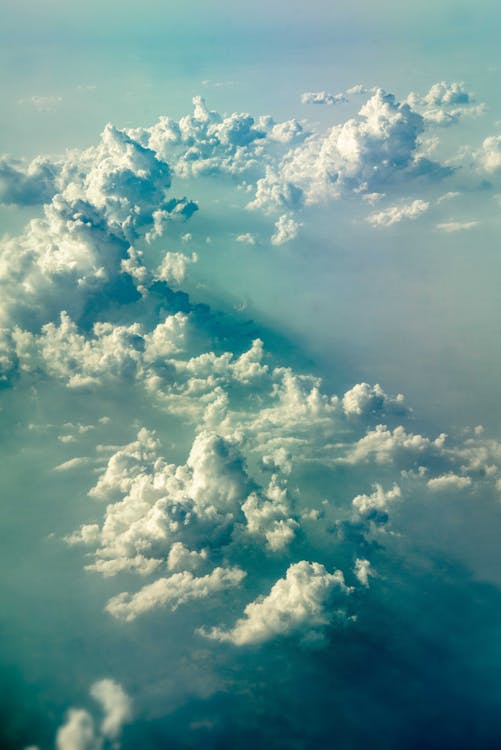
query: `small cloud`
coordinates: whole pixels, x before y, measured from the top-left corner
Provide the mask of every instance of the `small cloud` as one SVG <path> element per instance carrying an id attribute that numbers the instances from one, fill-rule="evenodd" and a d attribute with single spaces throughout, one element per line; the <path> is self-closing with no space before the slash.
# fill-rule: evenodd
<path id="1" fill-rule="evenodd" d="M 437 224 L 437 229 L 449 233 L 464 231 L 469 230 L 479 225 L 478 221 L 461 222 L 459 221 L 451 221 Z"/>
<path id="2" fill-rule="evenodd" d="M 236 241 L 240 243 L 252 245 L 255 245 L 256 243 L 255 235 L 254 235 L 250 233 L 243 233 L 245 234 L 241 234 L 236 237 Z"/>
<path id="3" fill-rule="evenodd" d="M 414 220 L 428 210 L 430 206 L 428 202 L 421 200 L 414 200 L 413 202 L 390 207 L 384 210 L 370 214 L 367 218 L 368 223 L 374 226 L 381 227 L 386 227 L 391 226 L 405 219 Z"/>
<path id="4" fill-rule="evenodd" d="M 31 105 L 37 112 L 51 112 L 56 110 L 64 99 L 60 96 L 31 96 L 33 97 L 23 98 L 18 100 L 19 104 L 24 105 Z"/>
<path id="5" fill-rule="evenodd" d="M 90 459 L 87 457 L 76 457 L 54 467 L 53 471 L 62 472 L 68 471 L 78 467 L 89 463 Z"/>
<path id="6" fill-rule="evenodd" d="M 281 245 L 296 238 L 301 224 L 293 219 L 290 214 L 281 215 L 275 224 L 276 230 L 271 239 L 273 245 Z"/>
<path id="7" fill-rule="evenodd" d="M 376 87 L 367 87 L 362 84 L 357 84 L 347 89 L 345 93 L 348 95 L 364 95 L 368 94 L 373 93 L 377 90 Z"/>
<path id="8" fill-rule="evenodd" d="M 445 201 L 452 200 L 460 196 L 461 194 L 462 193 L 456 191 L 454 192 L 448 192 L 444 194 L 437 199 L 437 204 L 440 204 Z"/>
<path id="9" fill-rule="evenodd" d="M 310 104 L 333 105 L 348 102 L 348 98 L 344 93 L 332 94 L 325 91 L 318 92 L 306 92 L 301 95 L 301 102 L 304 104 Z"/>

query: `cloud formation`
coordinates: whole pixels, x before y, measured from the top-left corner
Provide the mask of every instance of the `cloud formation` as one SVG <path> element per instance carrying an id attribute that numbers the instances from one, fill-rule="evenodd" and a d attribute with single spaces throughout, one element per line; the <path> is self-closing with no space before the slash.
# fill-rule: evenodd
<path id="1" fill-rule="evenodd" d="M 259 644 L 276 637 L 298 632 L 306 636 L 327 625 L 331 617 L 340 616 L 342 612 L 330 610 L 335 596 L 342 602 L 349 591 L 344 582 L 343 574 L 339 571 L 330 574 L 323 565 L 301 561 L 289 567 L 284 578 L 278 580 L 273 586 L 268 595 L 247 605 L 244 611 L 244 615 L 231 630 L 227 631 L 216 628 L 206 634 L 209 638 L 222 641 L 228 641 L 239 646 Z"/>

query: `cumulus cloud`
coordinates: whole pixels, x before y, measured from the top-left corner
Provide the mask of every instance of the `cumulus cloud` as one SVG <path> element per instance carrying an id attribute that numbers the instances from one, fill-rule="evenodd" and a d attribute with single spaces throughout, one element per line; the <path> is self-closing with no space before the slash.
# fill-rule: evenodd
<path id="1" fill-rule="evenodd" d="M 282 245 L 296 238 L 301 224 L 293 219 L 293 217 L 289 214 L 285 214 L 280 216 L 275 225 L 275 232 L 273 235 L 271 240 L 273 245 Z"/>
<path id="2" fill-rule="evenodd" d="M 99 750 L 101 747 L 100 739 L 95 735 L 94 722 L 91 715 L 86 711 L 82 709 L 69 709 L 66 723 L 59 728 L 56 737 L 56 746 L 57 750 Z"/>
<path id="3" fill-rule="evenodd" d="M 428 480 L 427 485 L 429 489 L 435 492 L 439 492 L 443 490 L 459 490 L 467 488 L 471 486 L 472 482 L 471 478 L 468 476 L 460 476 L 453 473 L 448 473 Z"/>
<path id="4" fill-rule="evenodd" d="M 0 270 L 3 282 L 0 360 L 2 383 L 37 401 L 37 392 L 56 396 L 56 409 L 77 409 L 53 427 L 56 473 L 48 475 L 55 484 L 62 472 L 88 473 L 89 504 L 77 514 L 87 522 L 63 537 L 88 571 L 108 577 L 101 606 L 115 619 L 127 624 L 162 608 L 162 620 L 178 609 L 172 632 L 182 632 L 178 659 L 206 659 L 207 648 L 192 649 L 194 629 L 212 641 L 213 665 L 235 653 L 219 645 L 258 646 L 274 641 L 271 651 L 281 659 L 287 637 L 305 642 L 335 640 L 335 624 L 361 629 L 349 642 L 359 648 L 359 633 L 369 632 L 380 585 L 386 587 L 385 607 L 415 593 L 407 552 L 422 553 L 407 519 L 414 512 L 431 516 L 421 522 L 434 529 L 441 510 L 448 512 L 460 490 L 476 497 L 482 489 L 496 497 L 501 483 L 501 446 L 478 431 L 458 438 L 432 437 L 412 425 L 403 394 L 389 395 L 381 385 L 361 382 L 336 396 L 315 376 L 291 367 L 274 347 L 273 336 L 258 337 L 257 330 L 190 301 L 182 288 L 196 255 L 178 252 L 185 242 L 201 248 L 196 224 L 192 233 L 172 224 L 188 220 L 197 206 L 187 198 L 172 198 L 183 179 L 220 179 L 223 186 L 240 184 L 234 198 L 270 214 L 259 222 L 275 223 L 274 245 L 291 240 L 308 220 L 308 206 L 336 197 L 373 204 L 385 197 L 390 207 L 372 214 L 371 223 L 381 226 L 416 217 L 428 209 L 427 201 L 397 202 L 395 195 L 413 195 L 407 183 L 420 176 L 445 174 L 441 167 L 424 158 L 423 133 L 433 118 L 427 109 L 465 106 L 460 89 L 438 89 L 423 103 L 400 102 L 392 94 L 355 87 L 350 93 L 372 94 L 357 115 L 322 132 L 308 132 L 304 123 L 236 113 L 222 117 L 196 98 L 193 113 L 176 121 L 165 117 L 149 128 L 121 130 L 109 125 L 95 148 L 70 154 L 58 162 L 3 163 L 3 196 L 22 205 L 46 204 L 42 214 L 18 237 L 3 241 Z M 116 743 L 132 712 L 129 698 L 118 684 L 105 678 L 90 689 L 101 713 L 72 707 L 58 733 L 59 750 L 98 750 Z M 228 241 L 254 243 L 254 225 L 247 216 L 240 225 L 234 223 L 221 235 Z M 83 424 L 86 405 L 92 414 L 113 413 L 113 423 Z M 98 440 L 114 444 L 88 447 L 102 427 Z M 231 201 L 220 201 L 218 211 L 230 212 Z M 339 567 L 357 590 L 352 597 Z M 254 658 L 262 679 L 268 665 Z M 333 648 L 324 654 L 330 671 Z"/>
<path id="5" fill-rule="evenodd" d="M 345 584 L 342 572 L 338 570 L 331 574 L 320 563 L 311 563 L 304 560 L 289 567 L 284 578 L 277 580 L 268 595 L 247 605 L 242 618 L 238 620 L 233 628 L 228 631 L 217 628 L 203 634 L 212 639 L 230 642 L 238 646 L 259 644 L 276 637 L 297 633 L 305 636 L 328 625 L 337 616 L 343 615 L 342 607 L 349 589 Z"/>
<path id="6" fill-rule="evenodd" d="M 295 535 L 295 530 L 299 525 L 293 518 L 289 517 L 290 507 L 286 488 L 279 486 L 274 476 L 266 490 L 264 498 L 259 497 L 255 492 L 250 495 L 242 505 L 242 510 L 246 518 L 248 532 L 253 535 L 264 535 L 268 546 L 271 550 L 281 550 L 291 542 Z"/>
<path id="7" fill-rule="evenodd" d="M 353 415 L 358 417 L 373 413 L 393 411 L 400 413 L 406 410 L 404 404 L 405 399 L 403 394 L 397 394 L 394 398 L 387 395 L 378 383 L 372 386 L 364 382 L 357 384 L 345 393 L 342 400 L 343 411 L 348 417 Z"/>
<path id="8" fill-rule="evenodd" d="M 197 262 L 198 258 L 197 253 L 192 253 L 191 257 L 181 253 L 167 252 L 164 257 L 160 266 L 157 272 L 157 278 L 173 287 L 180 286 L 185 279 L 187 268 L 190 264 Z"/>
<path id="9" fill-rule="evenodd" d="M 369 578 L 375 575 L 370 562 L 367 560 L 358 558 L 355 562 L 355 574 L 360 583 L 367 588 L 369 585 Z"/>
<path id="10" fill-rule="evenodd" d="M 152 150 L 142 145 L 124 131 L 108 125 L 102 134 L 99 144 L 82 152 L 70 152 L 65 159 L 55 163 L 42 159 L 35 160 L 24 170 L 5 161 L 0 164 L 0 197 L 3 201 L 26 204 L 45 202 L 43 218 L 31 220 L 23 234 L 16 238 L 5 238 L 0 245 L 0 284 L 3 291 L 0 319 L 10 326 L 13 322 L 26 321 L 32 325 L 52 319 L 56 310 L 65 309 L 75 315 L 81 315 L 89 298 L 105 291 L 123 296 L 127 289 L 131 297 L 131 276 L 123 273 L 122 262 L 129 260 L 130 242 L 152 231 L 159 211 L 163 222 L 186 220 L 197 207 L 192 202 L 167 196 L 171 181 L 171 170 L 168 164 L 160 160 Z"/>
<path id="11" fill-rule="evenodd" d="M 501 168 L 501 135 L 496 135 L 494 136 L 489 136 L 483 141 L 481 149 L 478 154 L 478 160 L 482 168 L 489 173 L 493 173 Z"/>
<path id="12" fill-rule="evenodd" d="M 484 110 L 483 105 L 476 104 L 474 94 L 467 89 L 465 82 L 451 82 L 441 81 L 434 84 L 425 95 L 420 95 L 412 91 L 407 100 L 412 107 L 419 110 L 426 121 L 434 125 L 445 127 L 456 124 L 464 114 L 475 115 L 481 114 Z"/>
<path id="13" fill-rule="evenodd" d="M 249 205 L 254 208 L 271 208 L 291 210 L 304 203 L 314 203 L 341 196 L 344 191 L 375 192 L 404 175 L 410 178 L 414 174 L 444 175 L 444 170 L 418 154 L 418 140 L 424 130 L 424 119 L 406 103 L 399 103 L 394 95 L 378 89 L 361 108 L 357 116 L 329 129 L 326 133 L 314 136 L 285 155 L 277 170 L 269 168 L 265 177 L 258 181 L 255 198 Z"/>
<path id="14" fill-rule="evenodd" d="M 26 166 L 21 162 L 8 159 L 4 157 L 0 159 L 0 204 L 28 206 L 47 203 L 51 200 L 57 189 L 59 175 L 61 166 L 47 158 L 37 157 Z"/>
<path id="15" fill-rule="evenodd" d="M 95 682 L 90 689 L 90 695 L 100 705 L 103 715 L 99 731 L 96 727 L 95 719 L 89 711 L 79 708 L 70 708 L 67 713 L 66 719 L 56 732 L 55 745 L 57 750 L 102 750 L 107 740 L 113 741 L 113 747 L 118 750 L 120 746 L 119 739 L 123 726 L 132 719 L 132 704 L 131 700 L 121 685 L 112 679 L 107 678 Z M 37 750 L 37 748 L 26 748 L 26 750 Z"/>
<path id="16" fill-rule="evenodd" d="M 386 227 L 391 226 L 404 220 L 412 220 L 416 219 L 424 213 L 430 208 L 430 203 L 419 199 L 409 202 L 411 203 L 395 205 L 381 211 L 372 213 L 368 216 L 367 221 L 374 226 L 379 227 Z"/>
<path id="17" fill-rule="evenodd" d="M 301 102 L 304 104 L 323 104 L 332 105 L 340 103 L 346 103 L 348 99 L 345 94 L 341 93 L 335 94 L 331 94 L 325 91 L 320 91 L 318 92 L 306 92 L 301 95 Z"/>
<path id="18" fill-rule="evenodd" d="M 143 587 L 140 591 L 133 595 L 122 593 L 112 598 L 106 605 L 106 609 L 113 617 L 130 622 L 145 612 L 167 606 L 173 610 L 193 599 L 203 599 L 225 589 L 239 585 L 245 576 L 245 572 L 237 568 L 228 569 L 217 567 L 207 576 L 197 577 L 187 571 L 176 573 L 167 578 L 159 578 L 153 583 Z"/>
<path id="19" fill-rule="evenodd" d="M 131 719 L 132 715 L 132 704 L 129 697 L 120 684 L 111 679 L 104 679 L 96 682 L 91 686 L 90 694 L 100 705 L 104 714 L 101 726 L 101 733 L 105 738 L 115 739 L 120 735 L 123 725 Z"/>
<path id="20" fill-rule="evenodd" d="M 376 484 L 373 493 L 369 495 L 364 494 L 358 495 L 353 499 L 352 504 L 354 509 L 364 520 L 373 521 L 377 523 L 384 523 L 387 519 L 387 514 L 389 506 L 396 500 L 400 499 L 401 495 L 401 491 L 399 486 L 395 484 L 391 490 L 385 492 L 380 484 Z"/>
<path id="21" fill-rule="evenodd" d="M 385 425 L 380 424 L 373 429 L 367 431 L 366 435 L 354 444 L 345 460 L 350 463 L 357 463 L 372 460 L 381 464 L 390 463 L 399 458 L 403 460 L 407 459 L 412 461 L 417 457 L 424 456 L 435 453 L 439 453 L 443 450 L 447 435 L 443 434 L 433 440 L 427 437 L 418 434 L 408 433 L 401 424 L 392 430 Z"/>
<path id="22" fill-rule="evenodd" d="M 255 236 L 251 233 L 244 233 L 236 236 L 236 241 L 240 243 L 252 245 L 254 245 L 256 241 Z"/>

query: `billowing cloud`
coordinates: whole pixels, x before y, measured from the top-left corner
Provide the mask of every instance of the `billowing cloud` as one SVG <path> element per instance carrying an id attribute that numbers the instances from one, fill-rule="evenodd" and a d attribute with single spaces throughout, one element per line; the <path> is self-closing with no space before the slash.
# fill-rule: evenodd
<path id="1" fill-rule="evenodd" d="M 255 199 L 250 206 L 265 208 L 274 206 L 278 209 L 293 209 L 303 203 L 313 203 L 339 196 L 343 191 L 374 192 L 405 174 L 409 177 L 413 174 L 439 174 L 441 169 L 418 154 L 418 139 L 424 131 L 424 119 L 407 104 L 398 102 L 395 96 L 380 89 L 361 107 L 357 117 L 335 126 L 325 133 L 311 138 L 286 154 L 277 170 L 270 169 L 264 178 L 258 181 Z"/>
<path id="2" fill-rule="evenodd" d="M 73 520 L 58 519 L 58 535 L 87 572 L 107 578 L 95 590 L 99 612 L 114 640 L 139 628 L 154 639 L 155 616 L 182 634 L 171 664 L 177 680 L 182 660 L 228 670 L 228 681 L 200 688 L 200 696 L 232 688 L 235 646 L 255 646 L 255 669 L 271 674 L 257 649 L 271 642 L 279 659 L 291 641 L 326 647 L 344 632 L 349 654 L 358 648 L 360 633 L 370 632 L 374 611 L 392 630 L 393 601 L 413 594 L 417 577 L 427 575 L 408 562 L 422 559 L 423 546 L 408 519 L 419 513 L 426 536 L 453 503 L 479 496 L 498 499 L 501 482 L 501 445 L 478 430 L 457 436 L 425 432 L 401 394 L 389 394 L 379 383 L 357 382 L 336 394 L 302 364 L 293 368 L 267 331 L 194 302 L 184 290 L 192 265 L 200 258 L 195 297 L 203 301 L 203 274 L 207 229 L 185 232 L 174 224 L 188 221 L 198 207 L 179 186 L 214 185 L 233 191 L 234 200 L 216 203 L 224 219 L 231 218 L 223 234 L 227 241 L 257 247 L 234 255 L 260 255 L 266 235 L 275 246 L 295 239 L 301 226 L 307 233 L 310 207 L 334 199 L 365 205 L 388 200 L 367 219 L 372 226 L 391 226 L 439 207 L 447 197 L 409 200 L 426 177 L 446 176 L 448 170 L 424 156 L 423 136 L 438 110 L 448 115 L 470 106 L 471 97 L 462 86 L 439 84 L 418 100 L 399 101 L 393 94 L 354 86 L 350 94 L 370 95 L 356 116 L 318 132 L 308 131 L 304 122 L 238 113 L 222 116 L 196 97 L 192 113 L 175 121 L 165 116 L 149 128 L 121 129 L 108 125 L 97 146 L 54 161 L 39 158 L 27 166 L 4 159 L 0 168 L 3 202 L 24 205 L 45 204 L 40 217 L 31 221 L 21 235 L 2 240 L 0 271 L 4 293 L 1 300 L 0 362 L 3 393 L 40 405 L 38 392 L 58 405 L 44 425 L 57 453 L 46 476 L 64 492 L 76 476 Z M 56 739 L 58 750 L 99 750 L 117 742 L 131 715 L 131 701 L 118 683 L 106 678 L 90 688 L 101 712 L 71 707 Z M 484 142 L 485 169 L 494 174 L 496 144 Z M 476 222 L 438 223 L 440 230 L 465 229 Z M 237 223 L 230 214 L 238 202 L 245 220 Z"/>
<path id="3" fill-rule="evenodd" d="M 403 394 L 399 394 L 394 398 L 388 396 L 378 383 L 372 386 L 364 382 L 355 385 L 344 394 L 342 402 L 344 413 L 349 416 L 359 416 L 367 414 L 394 410 L 402 413 L 405 409 L 404 405 L 405 399 Z"/>
<path id="4" fill-rule="evenodd" d="M 457 123 L 463 115 L 478 115 L 484 111 L 483 105 L 476 103 L 473 93 L 468 90 L 464 82 L 451 82 L 441 81 L 434 84 L 427 93 L 422 96 L 414 92 L 410 94 L 407 100 L 412 106 L 422 113 L 425 120 L 431 124 L 446 127 Z"/>
<path id="5" fill-rule="evenodd" d="M 37 157 L 27 165 L 3 157 L 0 161 L 0 203 L 26 206 L 47 203 L 51 200 L 56 191 L 57 181 L 61 166 L 45 157 Z"/>
<path id="6" fill-rule="evenodd" d="M 305 637 L 327 625 L 337 616 L 342 616 L 341 608 L 349 591 L 345 584 L 343 574 L 338 570 L 331 574 L 321 564 L 308 562 L 304 560 L 289 567 L 284 578 L 278 580 L 271 589 L 268 595 L 246 606 L 243 616 L 229 632 L 216 627 L 205 635 L 215 640 L 228 641 L 239 646 L 261 643 L 276 637 L 299 632 Z"/>

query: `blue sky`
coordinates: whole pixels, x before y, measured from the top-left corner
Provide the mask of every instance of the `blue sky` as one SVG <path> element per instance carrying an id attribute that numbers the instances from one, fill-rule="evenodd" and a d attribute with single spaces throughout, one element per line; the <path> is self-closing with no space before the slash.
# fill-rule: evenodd
<path id="1" fill-rule="evenodd" d="M 2 466 L 1 747 L 23 750 L 77 750 L 187 748 L 491 748 L 498 741 L 501 488 L 499 307 L 501 172 L 499 8 L 492 2 L 376 3 L 147 2 L 133 3 L 3 3 L 1 39 L 0 192 L 0 447 Z"/>

